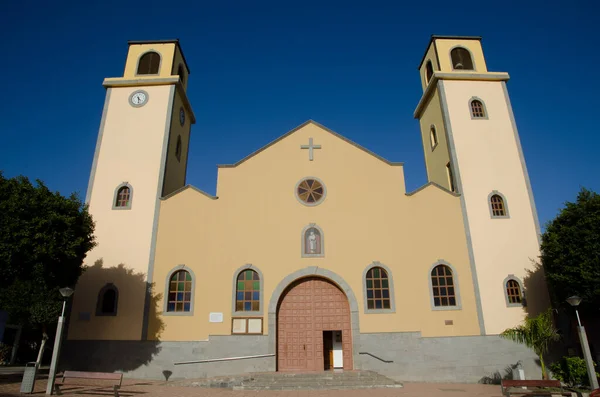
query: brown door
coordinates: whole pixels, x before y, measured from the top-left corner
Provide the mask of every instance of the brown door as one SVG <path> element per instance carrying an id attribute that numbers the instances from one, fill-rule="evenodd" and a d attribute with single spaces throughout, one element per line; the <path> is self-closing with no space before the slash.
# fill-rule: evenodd
<path id="1" fill-rule="evenodd" d="M 324 371 L 324 360 L 323 331 L 332 330 L 343 330 L 343 340 L 344 369 L 352 369 L 352 360 L 350 314 L 349 305 L 345 294 L 334 284 L 324 279 L 318 278 L 306 278 L 292 283 L 283 294 L 279 304 L 277 315 L 277 353 L 278 371 Z"/>
<path id="2" fill-rule="evenodd" d="M 324 370 L 329 370 L 333 369 L 333 331 L 323 331 L 324 365 Z"/>

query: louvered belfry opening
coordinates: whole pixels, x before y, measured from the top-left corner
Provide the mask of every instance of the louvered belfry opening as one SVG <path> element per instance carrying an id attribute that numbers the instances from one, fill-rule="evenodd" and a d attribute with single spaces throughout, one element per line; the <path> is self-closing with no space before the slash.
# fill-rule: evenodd
<path id="1" fill-rule="evenodd" d="M 459 46 L 458 48 L 454 48 L 451 52 L 451 57 L 452 61 L 453 69 L 462 70 L 473 70 L 473 62 L 470 54 L 468 50 Z"/>
<path id="2" fill-rule="evenodd" d="M 159 70 L 160 62 L 160 55 L 155 52 L 148 52 L 142 56 L 139 61 L 138 65 L 137 74 L 139 75 L 158 74 Z"/>
<path id="3" fill-rule="evenodd" d="M 185 84 L 185 73 L 182 65 L 179 65 L 178 70 L 178 74 L 180 78 L 182 84 Z"/>
<path id="4" fill-rule="evenodd" d="M 431 61 L 428 61 L 426 65 L 426 83 L 428 84 L 430 81 L 434 73 L 433 68 Z"/>

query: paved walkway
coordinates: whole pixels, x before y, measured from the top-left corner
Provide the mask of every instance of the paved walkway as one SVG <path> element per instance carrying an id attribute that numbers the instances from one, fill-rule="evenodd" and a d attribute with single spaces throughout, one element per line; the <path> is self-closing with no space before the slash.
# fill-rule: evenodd
<path id="1" fill-rule="evenodd" d="M 405 388 L 383 389 L 331 390 L 277 391 L 235 391 L 224 389 L 212 389 L 193 387 L 183 387 L 169 386 L 167 382 L 126 379 L 119 395 L 125 397 L 256 397 L 398 397 L 502 397 L 499 386 L 472 384 L 443 384 L 405 383 Z M 113 396 L 112 387 L 94 386 L 78 384 L 74 382 L 62 388 L 64 396 L 83 397 Z M 0 374 L 0 397 L 16 396 L 24 397 L 25 395 L 19 393 L 21 376 L 6 376 Z M 45 396 L 46 379 L 41 379 L 36 382 L 34 396 Z"/>

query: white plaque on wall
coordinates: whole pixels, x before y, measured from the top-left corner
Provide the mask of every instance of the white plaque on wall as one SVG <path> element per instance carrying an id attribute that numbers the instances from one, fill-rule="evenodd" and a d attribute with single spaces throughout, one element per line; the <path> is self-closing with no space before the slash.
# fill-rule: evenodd
<path id="1" fill-rule="evenodd" d="M 78 319 L 81 321 L 90 321 L 91 317 L 91 314 L 88 312 L 79 312 L 78 315 Z"/>
<path id="2" fill-rule="evenodd" d="M 214 323 L 219 323 L 223 322 L 223 313 L 215 312 L 211 312 L 209 315 L 209 322 Z"/>

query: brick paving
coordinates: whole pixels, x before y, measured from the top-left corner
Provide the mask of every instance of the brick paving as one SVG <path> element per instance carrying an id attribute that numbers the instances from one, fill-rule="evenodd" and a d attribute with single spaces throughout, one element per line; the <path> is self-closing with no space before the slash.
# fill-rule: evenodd
<path id="1" fill-rule="evenodd" d="M 217 389 L 193 387 L 170 386 L 167 382 L 143 380 L 125 379 L 119 395 L 125 397 L 247 397 L 361 397 L 365 396 L 376 397 L 503 397 L 498 385 L 422 383 L 405 383 L 403 388 L 387 389 L 331 390 L 266 391 L 235 391 L 227 389 Z M 92 385 L 87 381 L 85 385 L 73 380 L 72 383 L 61 388 L 64 396 L 83 397 L 113 396 L 112 387 L 103 386 L 99 383 Z M 0 396 L 5 397 L 18 396 L 22 397 L 25 395 L 19 393 L 20 388 L 21 376 L 10 376 L 0 375 Z M 33 396 L 45 396 L 46 379 L 40 379 L 36 382 Z"/>

